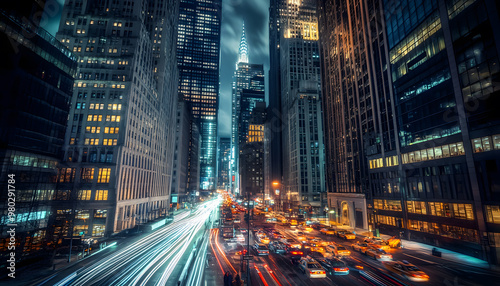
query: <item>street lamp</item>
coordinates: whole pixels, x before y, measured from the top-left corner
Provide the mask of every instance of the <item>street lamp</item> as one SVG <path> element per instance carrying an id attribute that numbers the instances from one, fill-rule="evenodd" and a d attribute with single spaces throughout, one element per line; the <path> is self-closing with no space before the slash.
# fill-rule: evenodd
<path id="1" fill-rule="evenodd" d="M 281 202 L 281 198 L 280 200 L 281 195 L 280 194 L 280 190 L 278 189 L 280 185 L 279 181 L 273 181 L 272 184 L 273 188 L 275 191 L 275 196 L 277 196 L 278 200 L 278 206 L 280 209 Z"/>

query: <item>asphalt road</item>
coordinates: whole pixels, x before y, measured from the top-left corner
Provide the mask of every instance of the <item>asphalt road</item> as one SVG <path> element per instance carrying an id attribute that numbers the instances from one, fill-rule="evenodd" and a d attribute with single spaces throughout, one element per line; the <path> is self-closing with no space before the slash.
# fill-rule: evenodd
<path id="1" fill-rule="evenodd" d="M 286 255 L 272 253 L 268 256 L 257 256 L 255 252 L 250 252 L 255 256 L 250 265 L 252 285 L 276 285 L 281 286 L 290 285 L 394 285 L 398 286 L 407 285 L 435 285 L 458 286 L 481 285 L 498 285 L 500 278 L 498 273 L 445 260 L 425 253 L 404 249 L 392 249 L 387 251 L 393 255 L 394 260 L 407 260 L 428 274 L 430 278 L 428 282 L 413 282 L 386 270 L 382 262 L 377 261 L 358 252 L 353 251 L 349 246 L 355 241 L 347 241 L 334 236 L 325 236 L 318 231 L 314 230 L 309 235 L 321 238 L 322 240 L 333 241 L 343 245 L 351 250 L 350 263 L 363 266 L 363 273 L 354 271 L 352 267 L 349 275 L 327 275 L 327 278 L 309 278 L 301 272 L 297 265 L 292 264 L 290 258 Z M 296 230 L 284 226 L 272 225 L 288 238 L 297 238 Z M 272 224 L 264 224 L 262 219 L 254 222 L 255 227 L 268 226 Z M 239 267 L 239 261 L 234 259 L 235 268 Z M 230 256 L 235 254 L 230 250 L 226 253 Z M 251 235 L 251 245 L 255 242 Z M 228 249 L 235 247 L 226 244 Z M 246 227 L 245 223 L 240 227 Z M 360 236 L 357 240 L 363 240 Z"/>

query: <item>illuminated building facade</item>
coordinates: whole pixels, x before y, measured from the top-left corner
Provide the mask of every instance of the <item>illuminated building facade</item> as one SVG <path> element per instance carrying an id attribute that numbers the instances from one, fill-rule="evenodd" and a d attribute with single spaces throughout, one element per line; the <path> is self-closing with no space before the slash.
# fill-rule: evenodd
<path id="1" fill-rule="evenodd" d="M 63 145 L 73 86 L 73 81 L 76 71 L 76 57 L 50 34 L 39 26 L 39 13 L 43 13 L 45 1 L 7 1 L 0 4 L 0 44 L 2 48 L 0 64 L 0 82 L 2 87 L 0 93 L 0 180 L 4 189 L 0 193 L 0 243 L 1 257 L 6 261 L 9 254 L 13 249 L 9 245 L 10 236 L 8 232 L 13 226 L 7 224 L 14 224 L 16 241 L 15 248 L 17 263 L 27 255 L 48 258 L 47 253 L 42 250 L 49 250 L 52 206 L 64 198 L 65 194 L 57 191 L 56 177 Z M 9 211 L 15 215 L 9 217 Z"/>
<path id="2" fill-rule="evenodd" d="M 322 214 L 322 195 L 325 191 L 325 176 L 322 109 L 321 104 L 321 92 L 320 65 L 318 39 L 319 35 L 316 11 L 316 1 L 312 0 L 302 1 L 290 1 L 282 1 L 280 8 L 280 75 L 281 107 L 283 124 L 282 135 L 283 163 L 282 200 L 284 209 L 291 209 L 295 214 L 299 213 L 309 216 Z"/>
<path id="3" fill-rule="evenodd" d="M 136 1 L 67 1 L 64 6 L 57 39 L 75 53 L 79 59 L 66 136 L 64 161 L 60 167 L 57 179 L 59 192 L 66 192 L 68 200 L 58 205 L 55 235 L 62 236 L 103 237 L 165 215 L 169 206 L 175 127 L 175 109 L 177 105 L 177 68 L 175 56 L 175 32 L 178 3 L 174 1 L 151 1 L 147 2 Z"/>
<path id="4" fill-rule="evenodd" d="M 198 121 L 201 137 L 199 159 L 200 157 L 199 178 L 199 183 L 201 190 L 215 190 L 216 186 L 217 146 L 217 125 L 219 98 L 219 73 L 221 0 L 180 0 L 177 46 L 177 55 L 179 71 L 179 92 L 185 100 L 190 102 L 193 117 Z"/>
<path id="5" fill-rule="evenodd" d="M 218 160 L 218 181 L 217 186 L 218 184 L 218 189 L 225 190 L 229 185 L 229 171 L 231 155 L 231 137 L 219 137 Z"/>
<path id="6" fill-rule="evenodd" d="M 248 192 L 250 192 L 250 197 L 258 196 L 264 199 L 264 124 L 266 120 L 266 103 L 263 101 L 256 101 L 249 118 L 245 134 L 245 141 L 240 143 L 240 167 L 242 191 L 241 196 L 246 197 Z"/>
<path id="7" fill-rule="evenodd" d="M 495 84 L 500 78 L 499 60 L 500 54 L 499 5 L 497 1 L 489 0 L 464 1 L 458 0 L 436 1 L 384 1 L 384 13 L 386 25 L 390 70 L 394 89 L 394 100 L 400 148 L 397 161 L 385 156 L 370 158 L 371 168 L 379 170 L 374 176 L 381 188 L 374 188 L 374 207 L 377 211 L 376 223 L 388 231 L 397 232 L 402 228 L 408 238 L 449 248 L 493 262 L 498 263 L 498 250 L 500 246 L 499 216 L 500 134 L 500 117 L 498 111 L 500 90 Z M 399 186 L 392 178 L 391 174 L 399 174 Z M 389 191 L 395 182 L 397 192 Z M 393 168 L 391 161 L 399 164 Z"/>
<path id="8" fill-rule="evenodd" d="M 320 21 L 325 29 L 321 31 L 325 100 L 325 107 L 325 118 L 333 116 L 327 127 L 333 131 L 327 138 L 327 154 L 334 154 L 333 161 L 338 158 L 332 172 L 328 171 L 328 182 L 340 192 L 367 197 L 368 229 L 385 234 L 401 235 L 405 238 L 447 248 L 498 263 L 500 200 L 498 193 L 500 135 L 500 118 L 495 109 L 498 104 L 498 89 L 494 84 L 499 78 L 498 62 L 500 53 L 499 8 L 495 1 L 462 1 L 458 0 L 436 1 L 351 1 L 322 1 Z M 359 204 L 355 201 L 352 209 L 341 204 L 337 214 L 343 223 L 344 213 L 359 212 L 354 208 Z M 342 130 L 358 131 L 336 136 L 332 134 Z M 351 160 L 349 156 L 356 151 L 360 154 Z M 337 11 L 352 11 L 350 15 L 337 13 Z M 358 143 L 349 145 L 355 135 Z M 353 170 L 359 173 L 349 178 Z M 352 111 L 360 113 L 351 118 Z M 359 228 L 356 217 L 354 225 Z M 362 127 L 366 121 L 368 129 Z M 338 164 L 345 161 L 352 164 Z"/>
<path id="9" fill-rule="evenodd" d="M 322 66 L 323 104 L 325 131 L 325 144 L 327 164 L 328 207 L 332 212 L 330 219 L 353 227 L 369 229 L 366 195 L 370 201 L 367 157 L 383 155 L 387 157 L 396 155 L 396 138 L 391 100 L 391 90 L 390 79 L 387 69 L 385 34 L 382 24 L 381 7 L 376 1 L 341 1 L 328 0 L 320 2 L 319 11 Z M 336 13 L 340 10 L 352 13 Z M 379 13 L 368 13 L 368 11 L 379 11 Z"/>
<path id="10" fill-rule="evenodd" d="M 240 43 L 239 56 L 235 72 L 233 77 L 232 106 L 231 155 L 232 154 L 230 171 L 231 183 L 231 190 L 234 194 L 241 193 L 240 186 L 240 181 L 242 174 L 240 173 L 241 167 L 240 161 L 241 153 L 241 146 L 245 143 L 249 124 L 249 120 L 256 103 L 265 101 L 265 88 L 263 64 L 252 64 L 248 63 L 248 45 L 246 39 L 244 25 L 243 26 L 242 35 Z"/>

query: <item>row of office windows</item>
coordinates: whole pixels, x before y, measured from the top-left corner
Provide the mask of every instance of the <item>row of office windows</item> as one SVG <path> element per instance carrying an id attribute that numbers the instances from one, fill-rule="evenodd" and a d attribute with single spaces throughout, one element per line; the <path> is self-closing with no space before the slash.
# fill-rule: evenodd
<path id="1" fill-rule="evenodd" d="M 105 230 L 105 225 L 99 224 L 94 224 L 92 228 L 92 236 L 95 237 L 100 237 L 104 236 Z M 73 232 L 75 234 L 81 234 L 85 236 L 88 236 L 89 232 L 89 226 L 87 225 L 76 225 L 75 227 L 74 225 Z"/>
<path id="2" fill-rule="evenodd" d="M 76 172 L 76 168 L 60 168 L 59 170 L 58 177 L 57 181 L 61 183 L 69 183 L 74 182 Z M 109 183 L 111 172 L 111 168 L 98 168 L 98 176 L 97 183 Z M 82 180 L 93 180 L 94 172 L 94 168 L 82 168 L 82 174 L 81 176 Z"/>
<path id="3" fill-rule="evenodd" d="M 402 154 L 402 160 L 403 164 L 406 164 L 418 162 L 438 159 L 463 155 L 465 154 L 464 148 L 462 142 L 457 142 L 455 143 L 442 145 L 436 147 L 423 149 Z M 500 133 L 495 135 L 472 139 L 473 152 L 476 153 L 494 150 L 500 150 Z M 398 164 L 397 156 L 390 157 L 386 157 L 385 164 L 383 158 L 380 158 L 369 160 L 369 168 L 374 169 L 384 167 L 394 166 Z"/>
<path id="4" fill-rule="evenodd" d="M 420 214 L 461 219 L 474 220 L 474 213 L 472 205 L 473 204 L 451 203 L 434 202 L 416 201 L 407 201 L 407 213 L 413 213 Z M 397 200 L 388 200 L 374 199 L 374 209 L 396 211 L 402 211 L 401 201 Z M 499 218 L 500 220 L 500 213 Z"/>
<path id="5" fill-rule="evenodd" d="M 478 234 L 477 230 L 462 227 L 428 222 L 416 220 L 408 220 L 408 224 L 407 229 L 411 230 L 416 231 L 438 235 L 466 241 L 475 242 L 479 242 Z M 392 217 L 392 216 L 377 215 L 378 223 L 392 226 L 399 227 L 401 223 L 401 218 Z"/>
<path id="6" fill-rule="evenodd" d="M 56 168 L 57 165 L 57 161 L 39 158 L 30 156 L 18 155 L 11 155 L 11 161 L 13 165 L 29 167 L 33 167 L 42 168 L 52 169 Z"/>
<path id="7" fill-rule="evenodd" d="M 103 119 L 103 115 L 87 115 L 87 121 L 89 122 L 98 121 L 102 121 Z M 111 122 L 120 122 L 121 120 L 121 116 L 117 115 L 106 115 L 106 121 Z"/>
<path id="8" fill-rule="evenodd" d="M 78 193 L 77 199 L 80 200 L 91 200 L 92 196 L 92 190 L 79 190 Z M 108 198 L 108 190 L 95 190 L 94 195 L 95 193 L 94 197 L 96 201 L 107 200 Z"/>
<path id="9" fill-rule="evenodd" d="M 107 134 L 118 134 L 119 130 L 119 127 L 104 127 L 104 133 Z M 101 131 L 101 127 L 95 126 L 86 126 L 86 133 L 100 133 Z M 74 139 L 73 137 L 72 139 Z M 70 144 L 72 144 L 71 142 Z"/>
<path id="10" fill-rule="evenodd" d="M 108 104 L 107 109 L 108 110 L 114 110 L 114 111 L 123 109 L 122 108 L 122 104 Z M 96 104 L 92 103 L 90 104 L 89 105 L 89 109 L 103 110 L 104 108 L 104 104 Z M 76 109 L 85 109 L 86 107 L 86 102 L 77 102 L 76 105 Z"/>
<path id="11" fill-rule="evenodd" d="M 75 82 L 74 85 L 74 87 L 88 87 L 101 88 L 105 88 L 110 87 L 114 89 L 125 89 L 127 85 L 123 84 L 114 84 L 110 85 L 103 83 L 93 83 L 79 82 Z"/>

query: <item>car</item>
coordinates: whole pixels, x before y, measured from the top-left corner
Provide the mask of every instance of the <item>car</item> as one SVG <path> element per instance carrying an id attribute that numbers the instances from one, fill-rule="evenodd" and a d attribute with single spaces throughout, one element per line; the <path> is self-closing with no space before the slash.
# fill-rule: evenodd
<path id="1" fill-rule="evenodd" d="M 312 232 L 313 230 L 314 229 L 310 226 L 304 226 L 303 229 L 305 232 Z"/>
<path id="2" fill-rule="evenodd" d="M 245 238 L 243 234 L 237 234 L 236 237 L 237 241 L 241 243 L 245 241 Z"/>
<path id="3" fill-rule="evenodd" d="M 384 262 L 384 266 L 390 271 L 399 275 L 411 281 L 420 282 L 429 281 L 429 276 L 424 272 L 414 265 L 405 260 L 401 261 L 396 261 Z"/>
<path id="4" fill-rule="evenodd" d="M 302 231 L 298 231 L 297 234 L 299 236 L 304 236 L 304 233 Z"/>
<path id="5" fill-rule="evenodd" d="M 273 241 L 269 243 L 268 247 L 270 252 L 273 252 L 279 254 L 285 254 L 286 252 L 286 246 L 281 242 L 277 241 Z"/>
<path id="6" fill-rule="evenodd" d="M 269 237 L 265 236 L 260 236 L 259 238 L 258 236 L 258 241 L 259 239 L 260 243 L 265 244 L 269 244 L 270 242 L 270 241 Z"/>
<path id="7" fill-rule="evenodd" d="M 388 253 L 381 249 L 371 248 L 370 248 L 365 251 L 365 253 L 366 255 L 373 258 L 373 259 L 381 261 L 389 261 L 393 259 L 392 255 Z"/>
<path id="8" fill-rule="evenodd" d="M 241 228 L 238 230 L 242 233 L 247 233 L 247 229 L 245 228 Z"/>
<path id="9" fill-rule="evenodd" d="M 359 241 L 357 242 L 352 244 L 351 247 L 354 251 L 357 251 L 364 254 L 367 249 L 370 248 L 369 244 L 368 244 L 364 242 L 359 242 Z"/>
<path id="10" fill-rule="evenodd" d="M 346 263 L 343 261 L 337 258 L 331 258 L 329 259 L 319 259 L 317 260 L 330 275 L 348 275 L 350 270 Z"/>
<path id="11" fill-rule="evenodd" d="M 269 255 L 269 251 L 268 247 L 264 244 L 260 243 L 255 243 L 253 247 L 255 251 L 256 251 L 258 255 Z"/>
<path id="12" fill-rule="evenodd" d="M 323 253 L 325 252 L 325 248 L 321 246 L 311 246 L 310 249 L 313 252 Z"/>
<path id="13" fill-rule="evenodd" d="M 369 246 L 372 248 L 376 248 L 385 250 L 389 250 L 391 248 L 389 244 L 387 242 L 383 241 L 377 241 L 375 242 L 369 243 Z"/>
<path id="14" fill-rule="evenodd" d="M 377 242 L 384 241 L 382 238 L 378 237 L 365 237 L 363 241 L 367 243 L 373 243 Z"/>
<path id="15" fill-rule="evenodd" d="M 295 241 L 295 240 L 288 238 L 289 239 L 285 238 L 281 238 L 283 239 L 281 240 L 284 244 L 288 245 L 288 247 L 301 249 L 302 248 L 302 244 Z"/>
<path id="16" fill-rule="evenodd" d="M 321 230 L 320 228 L 320 232 L 323 234 L 328 235 L 335 235 L 336 231 L 335 229 L 331 228 L 323 228 Z"/>
<path id="17" fill-rule="evenodd" d="M 240 219 L 236 219 L 235 218 L 234 223 L 241 223 L 241 220 Z"/>
<path id="18" fill-rule="evenodd" d="M 317 223 L 313 224 L 311 224 L 311 227 L 316 230 L 322 230 L 320 229 L 325 228 L 325 225 Z"/>
<path id="19" fill-rule="evenodd" d="M 337 237 L 341 237 L 341 234 L 342 236 L 345 232 L 345 230 L 337 230 L 335 233 L 335 234 Z"/>
<path id="20" fill-rule="evenodd" d="M 333 244 L 335 245 L 330 245 L 326 247 L 326 252 L 335 256 L 350 256 L 351 252 L 348 250 L 343 246 L 338 244 Z"/>
<path id="21" fill-rule="evenodd" d="M 307 275 L 310 278 L 326 278 L 326 272 L 318 262 L 312 258 L 308 256 L 309 257 L 302 257 L 300 261 L 299 262 L 299 267 L 303 273 Z"/>
<path id="22" fill-rule="evenodd" d="M 287 253 L 290 257 L 292 264 L 298 263 L 304 254 L 300 249 L 293 248 L 289 248 L 287 247 L 286 249 Z"/>
<path id="23" fill-rule="evenodd" d="M 339 232 L 338 237 L 341 238 L 348 240 L 356 239 L 356 238 L 355 234 L 349 231 L 341 231 L 343 232 Z"/>

